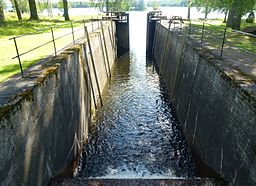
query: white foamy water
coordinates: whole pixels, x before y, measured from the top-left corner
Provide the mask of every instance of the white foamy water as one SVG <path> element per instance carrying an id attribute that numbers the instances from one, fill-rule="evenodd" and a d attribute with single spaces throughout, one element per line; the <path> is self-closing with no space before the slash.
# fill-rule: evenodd
<path id="1" fill-rule="evenodd" d="M 118 168 L 114 168 L 108 167 L 108 171 L 106 175 L 100 177 L 96 177 L 96 179 L 136 179 L 140 178 L 147 179 L 147 178 L 154 179 L 167 179 L 171 177 L 174 178 L 176 177 L 174 173 L 169 169 L 167 172 L 157 173 L 152 174 L 144 165 L 137 165 L 135 168 L 135 170 L 130 170 L 126 165 L 122 165 L 124 166 Z"/>

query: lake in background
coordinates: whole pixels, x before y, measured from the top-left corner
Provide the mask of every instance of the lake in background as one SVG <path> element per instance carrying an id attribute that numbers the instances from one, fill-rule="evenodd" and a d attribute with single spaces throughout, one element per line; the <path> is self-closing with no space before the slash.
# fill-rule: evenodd
<path id="1" fill-rule="evenodd" d="M 162 10 L 163 14 L 169 17 L 170 18 L 173 16 L 182 16 L 184 19 L 187 18 L 187 12 L 188 8 L 186 7 L 160 7 L 160 10 Z M 70 8 L 69 10 L 69 14 L 72 16 L 78 16 L 87 15 L 91 15 L 100 13 L 99 9 L 97 8 Z M 191 19 L 205 18 L 204 17 L 204 13 L 203 13 L 195 7 L 192 7 L 191 10 Z M 210 19 L 219 18 L 224 18 L 224 14 L 216 11 L 208 14 L 208 18 Z M 61 15 L 64 13 L 59 9 L 55 8 L 53 10 L 53 14 L 54 16 Z M 148 7 L 146 11 L 152 11 L 153 9 L 152 7 Z M 44 10 L 43 15 L 47 16 L 47 11 L 45 11 Z"/>

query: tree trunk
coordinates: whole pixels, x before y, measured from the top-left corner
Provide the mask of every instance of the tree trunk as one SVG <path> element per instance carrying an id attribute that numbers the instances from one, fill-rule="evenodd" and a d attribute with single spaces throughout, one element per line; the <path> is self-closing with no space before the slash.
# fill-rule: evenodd
<path id="1" fill-rule="evenodd" d="M 239 9 L 234 3 L 229 11 L 227 22 L 227 27 L 229 27 L 236 30 L 240 30 L 240 29 L 242 14 L 239 10 Z"/>
<path id="2" fill-rule="evenodd" d="M 19 6 L 19 5 L 17 1 L 18 0 L 14 0 L 14 4 L 17 16 L 19 21 L 22 20 L 21 12 Z"/>
<path id="3" fill-rule="evenodd" d="M 191 6 L 191 2 L 192 1 L 188 0 L 188 8 L 187 19 L 190 19 Z"/>
<path id="4" fill-rule="evenodd" d="M 30 14 L 30 19 L 28 20 L 39 20 L 38 13 L 37 14 L 37 9 L 35 0 L 29 0 L 29 4 Z"/>
<path id="5" fill-rule="evenodd" d="M 48 16 L 52 18 L 53 16 L 52 8 L 52 4 L 50 0 L 47 0 L 47 4 Z"/>
<path id="6" fill-rule="evenodd" d="M 110 1 L 106 0 L 106 12 L 109 12 L 109 2 Z"/>
<path id="7" fill-rule="evenodd" d="M 64 14 L 65 21 L 69 21 L 70 20 L 68 10 L 68 4 L 67 0 L 63 0 Z"/>
<path id="8" fill-rule="evenodd" d="M 205 19 L 207 19 L 209 9 L 207 4 L 206 6 L 205 9 Z"/>
<path id="9" fill-rule="evenodd" d="M 189 5 L 188 10 L 187 19 L 191 19 L 190 18 L 191 7 Z"/>
<path id="10" fill-rule="evenodd" d="M 227 21 L 228 10 L 225 10 L 225 16 L 223 22 L 224 23 L 228 22 Z"/>
<path id="11" fill-rule="evenodd" d="M 5 21 L 4 10 L 3 12 L 3 7 L 0 3 L 0 26 L 3 26 Z"/>

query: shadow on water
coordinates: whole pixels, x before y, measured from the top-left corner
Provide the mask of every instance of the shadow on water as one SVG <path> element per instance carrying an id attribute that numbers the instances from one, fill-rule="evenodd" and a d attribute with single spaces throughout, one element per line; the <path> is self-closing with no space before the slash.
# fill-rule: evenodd
<path id="1" fill-rule="evenodd" d="M 145 13 L 130 13 L 130 37 L 131 47 L 130 52 L 122 56 L 116 64 L 111 81 L 103 95 L 104 106 L 96 112 L 95 120 L 90 128 L 89 135 L 89 139 L 82 156 L 78 170 L 77 177 L 133 178 L 149 178 L 192 177 L 196 176 L 195 166 L 190 151 L 182 134 L 181 126 L 175 116 L 174 110 L 170 103 L 168 94 L 155 69 L 152 61 L 146 59 L 146 29 L 146 17 Z"/>

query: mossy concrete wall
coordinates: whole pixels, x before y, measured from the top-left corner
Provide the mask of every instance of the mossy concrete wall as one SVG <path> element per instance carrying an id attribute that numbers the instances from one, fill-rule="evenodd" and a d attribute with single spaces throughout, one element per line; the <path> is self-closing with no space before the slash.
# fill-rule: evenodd
<path id="1" fill-rule="evenodd" d="M 108 80 L 109 76 L 105 74 L 106 68 L 105 61 L 108 55 L 110 68 L 113 66 L 116 54 L 115 43 L 112 30 L 109 21 L 104 26 L 104 30 L 106 46 L 102 45 L 103 39 L 103 33 L 101 29 L 89 35 L 92 51 L 87 50 L 89 41 L 85 40 L 69 49 L 66 50 L 56 57 L 51 58 L 27 71 L 26 78 L 7 82 L 1 85 L 0 96 L 0 185 L 46 185 L 52 176 L 57 174 L 71 163 L 73 159 L 77 157 L 79 150 L 87 140 L 88 131 L 87 128 L 94 105 L 92 102 L 92 86 L 96 84 L 96 75 L 91 68 L 87 68 L 87 64 L 92 67 L 92 54 L 96 68 L 100 91 L 98 92 L 94 89 L 96 97 L 98 98 Z"/>
<path id="2" fill-rule="evenodd" d="M 180 121 L 183 126 L 184 132 L 188 142 L 196 155 L 201 158 L 204 163 L 222 176 L 230 183 L 234 185 L 256 185 L 256 133 L 255 129 L 256 121 L 256 104 L 255 83 L 243 76 L 236 70 L 226 65 L 224 61 L 215 57 L 208 51 L 177 33 L 169 30 L 158 23 L 156 27 L 156 37 L 154 55 L 161 76 L 167 87 L 177 112 Z"/>

